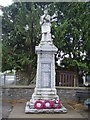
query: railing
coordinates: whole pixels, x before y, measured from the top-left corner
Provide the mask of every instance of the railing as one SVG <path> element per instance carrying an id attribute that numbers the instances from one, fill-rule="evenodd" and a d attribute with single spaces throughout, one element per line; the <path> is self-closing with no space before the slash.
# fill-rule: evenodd
<path id="1" fill-rule="evenodd" d="M 78 86 L 78 78 L 76 73 L 75 72 L 67 71 L 57 71 L 56 74 L 56 85 L 59 86 L 63 86 L 76 87 Z"/>

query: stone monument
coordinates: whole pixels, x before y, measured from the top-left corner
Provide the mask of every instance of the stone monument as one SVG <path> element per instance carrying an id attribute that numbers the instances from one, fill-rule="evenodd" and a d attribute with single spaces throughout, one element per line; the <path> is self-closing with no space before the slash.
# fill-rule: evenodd
<path id="1" fill-rule="evenodd" d="M 30 101 L 26 103 L 25 112 L 26 113 L 40 113 L 47 112 L 45 113 L 54 112 L 61 112 L 66 113 L 67 111 L 67 109 L 60 103 L 59 96 L 58 97 L 57 92 L 55 86 L 55 53 L 56 53 L 58 49 L 55 46 L 52 41 L 51 34 L 51 18 L 54 18 L 49 15 L 48 16 L 48 11 L 46 8 L 44 11 L 44 15 L 42 15 L 40 21 L 42 37 L 39 46 L 37 46 L 36 45 L 35 50 L 37 54 L 37 67 L 36 82 L 36 86 L 34 90 L 34 92 Z M 54 16 L 55 18 L 55 15 Z"/>

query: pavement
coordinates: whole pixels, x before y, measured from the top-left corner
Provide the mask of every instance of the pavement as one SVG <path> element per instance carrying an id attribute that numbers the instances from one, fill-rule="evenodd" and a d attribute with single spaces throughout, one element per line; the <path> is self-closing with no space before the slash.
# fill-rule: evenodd
<path id="1" fill-rule="evenodd" d="M 12 110 L 12 108 L 11 104 L 6 102 L 2 102 L 2 110 L 1 108 L 2 112 L 2 118 L 8 118 L 8 117 Z"/>
<path id="2" fill-rule="evenodd" d="M 28 113 L 30 114 L 25 114 L 25 110 L 24 112 L 25 108 L 25 103 L 17 103 L 14 107 L 12 111 L 9 116 L 9 118 L 22 118 L 26 119 L 29 118 L 29 120 L 32 119 L 30 120 L 34 119 L 34 120 L 38 118 L 39 119 L 44 119 L 45 118 L 47 120 L 48 118 L 51 119 L 49 118 L 53 119 L 56 118 L 54 119 L 59 118 L 60 120 L 60 118 L 64 119 L 63 118 L 65 119 L 66 118 L 70 119 L 75 118 L 76 120 L 76 118 L 80 120 L 88 120 L 86 119 L 79 113 L 70 107 L 71 106 L 65 105 L 67 106 L 63 105 L 67 108 L 68 112 L 64 114 L 55 114 L 57 113 L 52 114 L 48 113 L 50 114 L 40 114 L 42 113 L 36 114 L 32 114 Z"/>

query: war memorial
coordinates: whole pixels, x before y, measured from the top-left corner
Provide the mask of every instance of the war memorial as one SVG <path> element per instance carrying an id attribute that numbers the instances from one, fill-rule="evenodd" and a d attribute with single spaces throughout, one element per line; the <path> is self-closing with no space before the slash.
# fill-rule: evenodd
<path id="1" fill-rule="evenodd" d="M 53 43 L 53 41 L 51 37 L 51 20 L 55 21 L 54 20 L 55 16 L 56 17 L 55 13 L 53 16 L 51 16 L 48 14 L 48 10 L 49 9 L 45 8 L 44 13 L 45 14 L 41 16 L 40 21 L 42 37 L 39 46 L 34 47 L 37 54 L 37 69 L 36 82 L 36 86 L 33 93 L 32 97 L 29 102 L 27 102 L 25 109 L 25 113 L 40 113 L 47 112 L 45 113 L 51 112 L 55 112 L 66 113 L 67 111 L 67 110 L 61 103 L 55 87 L 55 53 L 56 53 L 58 49 L 56 47 Z"/>

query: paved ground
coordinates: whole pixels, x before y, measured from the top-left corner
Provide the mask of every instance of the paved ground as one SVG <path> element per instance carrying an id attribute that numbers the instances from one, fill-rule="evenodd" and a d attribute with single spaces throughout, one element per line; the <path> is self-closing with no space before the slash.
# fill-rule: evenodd
<path id="1" fill-rule="evenodd" d="M 12 110 L 12 107 L 10 103 L 4 102 L 2 104 L 2 117 L 4 118 L 8 118 L 9 115 Z"/>
<path id="2" fill-rule="evenodd" d="M 28 119 L 32 118 L 30 119 L 35 118 L 33 119 L 38 118 L 76 118 L 80 119 L 84 118 L 81 114 L 76 111 L 69 106 L 68 105 L 64 107 L 66 107 L 68 111 L 68 113 L 64 114 L 25 114 L 24 110 L 25 108 L 25 104 L 23 103 L 17 103 L 14 107 L 12 111 L 9 116 L 9 118 L 30 118 Z"/>

